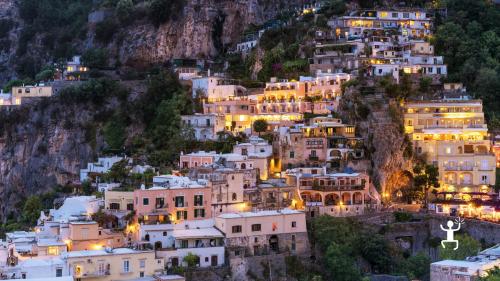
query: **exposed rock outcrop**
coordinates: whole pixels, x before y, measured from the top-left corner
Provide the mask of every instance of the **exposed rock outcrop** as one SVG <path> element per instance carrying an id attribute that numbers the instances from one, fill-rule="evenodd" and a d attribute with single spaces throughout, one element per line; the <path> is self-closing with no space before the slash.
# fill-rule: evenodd
<path id="1" fill-rule="evenodd" d="M 352 123 L 356 123 L 357 126 L 356 130 L 363 138 L 368 151 L 368 156 L 372 163 L 371 179 L 381 192 L 394 193 L 402 187 L 407 185 L 411 179 L 411 168 L 413 164 L 410 155 L 405 155 L 408 144 L 402 131 L 402 121 L 397 104 L 393 101 L 391 102 L 383 93 L 367 95 L 361 95 L 358 88 L 349 88 L 341 101 L 340 110 L 342 116 Z M 359 116 L 361 111 L 360 107 L 364 108 L 368 115 L 361 117 Z"/>

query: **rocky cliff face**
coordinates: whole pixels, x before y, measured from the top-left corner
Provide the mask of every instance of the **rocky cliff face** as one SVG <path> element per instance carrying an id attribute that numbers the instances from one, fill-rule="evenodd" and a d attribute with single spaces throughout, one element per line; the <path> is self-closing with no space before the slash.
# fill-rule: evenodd
<path id="1" fill-rule="evenodd" d="M 342 99 L 340 107 L 342 116 L 348 119 L 348 121 L 357 125 L 356 130 L 363 138 L 368 151 L 368 156 L 371 161 L 371 179 L 381 192 L 387 193 L 392 195 L 400 189 L 410 184 L 413 163 L 410 155 L 405 155 L 408 144 L 405 140 L 404 134 L 402 131 L 402 121 L 398 115 L 399 109 L 395 103 L 390 101 L 383 93 L 371 95 L 361 95 L 358 88 L 350 88 Z M 364 107 L 368 109 L 369 114 L 364 118 L 360 118 L 358 113 L 361 112 L 360 107 Z M 389 113 L 393 110 L 393 114 Z"/>
<path id="2" fill-rule="evenodd" d="M 31 194 L 39 194 L 47 191 L 56 185 L 63 185 L 78 180 L 79 170 L 95 157 L 104 145 L 104 141 L 95 128 L 97 115 L 105 113 L 107 107 L 113 107 L 113 101 L 100 108 L 87 104 L 74 103 L 69 105 L 56 98 L 35 100 L 11 111 L 4 110 L 0 112 L 2 122 L 0 130 L 0 200 L 0 221 L 5 221 L 8 216 L 18 214 L 19 209 L 14 207 Z M 163 63 L 172 58 L 212 58 L 218 54 L 217 45 L 228 45 L 237 41 L 245 27 L 251 23 L 259 24 L 274 17 L 279 10 L 300 1 L 268 0 L 230 0 L 226 1 L 210 0 L 188 0 L 182 15 L 177 20 L 155 27 L 147 21 L 137 22 L 120 29 L 120 38 L 115 38 L 106 46 L 112 58 L 118 58 L 123 65 L 136 67 L 156 63 Z M 9 47 L 0 51 L 0 82 L 4 82 L 15 77 L 16 53 L 17 44 L 23 25 L 18 16 L 17 0 L 0 0 L 0 19 L 12 19 L 13 25 L 8 34 Z M 47 56 L 37 38 L 30 43 L 29 54 L 35 55 L 45 63 L 50 62 L 52 58 Z M 81 50 L 91 47 L 102 47 L 93 39 L 93 25 L 89 24 L 88 36 L 79 47 Z"/>
<path id="3" fill-rule="evenodd" d="M 108 43 L 104 44 L 95 40 L 95 21 L 89 22 L 87 28 L 87 37 L 83 39 L 75 39 L 72 45 L 77 52 L 82 53 L 85 49 L 95 47 L 103 47 L 108 50 L 111 65 L 118 59 L 121 66 L 146 67 L 152 64 L 162 64 L 173 58 L 201 58 L 210 59 L 216 57 L 223 48 L 232 47 L 241 37 L 243 31 L 250 24 L 261 24 L 275 17 L 278 12 L 294 8 L 304 1 L 298 0 L 187 0 L 181 15 L 177 15 L 177 20 L 171 20 L 156 28 L 147 18 L 139 19 L 128 25 L 121 26 Z M 16 56 L 17 43 L 21 35 L 24 24 L 18 15 L 18 0 L 0 0 L 0 19 L 5 18 L 12 20 L 15 25 L 9 33 L 9 45 L 3 51 L 0 47 L 0 83 L 16 77 L 14 70 L 19 60 Z M 38 33 L 29 43 L 28 55 L 32 56 L 40 66 L 52 62 L 53 58 L 44 49 L 41 43 L 44 39 L 44 35 Z"/>
<path id="4" fill-rule="evenodd" d="M 21 29 L 20 24 L 17 20 L 18 18 L 18 12 L 15 0 L 0 0 L 0 21 L 10 22 L 10 29 L 4 36 L 0 36 L 0 83 L 6 81 L 11 78 L 14 74 L 14 70 L 12 64 L 17 46 L 17 42 L 19 38 Z"/>
<path id="5" fill-rule="evenodd" d="M 167 23 L 156 28 L 149 23 L 138 24 L 124 30 L 123 41 L 116 44 L 115 48 L 122 63 L 132 66 L 155 63 L 162 63 L 173 58 L 214 58 L 219 52 L 218 47 L 230 47 L 240 39 L 243 31 L 250 24 L 260 24 L 275 17 L 280 10 L 293 7 L 301 1 L 296 0 L 290 1 L 276 0 L 272 1 L 254 0 L 219 1 L 213 0 L 192 0 L 187 2 L 182 15 L 179 20 Z"/>
<path id="6" fill-rule="evenodd" d="M 0 145 L 0 203 L 1 201 L 0 218 L 3 222 L 10 213 L 16 214 L 19 210 L 12 207 L 30 195 L 44 193 L 59 184 L 63 185 L 78 180 L 79 170 L 87 162 L 93 160 L 94 152 L 101 147 L 103 143 L 102 138 L 96 138 L 93 146 L 90 139 L 97 136 L 90 136 L 85 127 L 94 122 L 93 118 L 97 113 L 92 108 L 73 105 L 62 104 L 53 99 L 47 99 L 23 104 L 21 108 L 8 112 L 2 111 L 2 120 L 11 122 L 3 124 L 3 135 Z"/>

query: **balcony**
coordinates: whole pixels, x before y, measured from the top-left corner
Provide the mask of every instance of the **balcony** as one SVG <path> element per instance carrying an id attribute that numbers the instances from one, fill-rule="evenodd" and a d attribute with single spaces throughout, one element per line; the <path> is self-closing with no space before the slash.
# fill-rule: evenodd
<path id="1" fill-rule="evenodd" d="M 473 166 L 444 166 L 444 170 L 447 171 L 471 171 L 473 170 Z"/>
<path id="2" fill-rule="evenodd" d="M 358 185 L 340 185 L 322 186 L 316 185 L 312 188 L 313 190 L 322 191 L 327 191 L 325 192 L 332 191 L 339 191 L 358 190 L 362 190 L 364 189 L 364 185 L 360 184 Z"/>
<path id="3" fill-rule="evenodd" d="M 309 155 L 308 159 L 310 160 L 308 161 L 319 161 L 319 157 L 314 155 Z"/>
<path id="4" fill-rule="evenodd" d="M 105 271 L 98 271 L 94 272 L 84 273 L 79 276 L 74 276 L 77 278 L 85 279 L 86 278 L 96 278 L 105 277 L 110 275 L 110 271 L 109 269 Z"/>

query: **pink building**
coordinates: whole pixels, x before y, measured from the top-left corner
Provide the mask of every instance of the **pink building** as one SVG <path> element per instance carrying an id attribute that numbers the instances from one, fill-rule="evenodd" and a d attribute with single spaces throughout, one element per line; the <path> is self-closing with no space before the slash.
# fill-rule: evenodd
<path id="1" fill-rule="evenodd" d="M 200 152 L 196 152 L 180 156 L 180 161 L 179 166 L 183 169 L 189 169 L 200 166 L 213 164 L 218 158 L 218 154 L 216 152 L 212 152 L 198 151 Z"/>
<path id="2" fill-rule="evenodd" d="M 203 185 L 186 177 L 176 177 L 175 181 L 171 183 L 166 182 L 148 189 L 139 189 L 134 191 L 134 207 L 139 221 L 149 224 L 176 222 L 182 220 L 200 220 L 212 217 L 210 202 L 211 198 L 211 189 L 208 185 Z"/>

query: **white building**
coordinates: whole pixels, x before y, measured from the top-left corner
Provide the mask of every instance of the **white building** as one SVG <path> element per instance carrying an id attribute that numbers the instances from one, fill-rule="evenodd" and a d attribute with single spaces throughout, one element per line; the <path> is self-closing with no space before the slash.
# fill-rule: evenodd
<path id="1" fill-rule="evenodd" d="M 39 219 L 38 224 L 47 220 L 52 221 L 62 221 L 66 222 L 75 220 L 86 219 L 90 217 L 93 214 L 99 211 L 99 210 L 104 204 L 103 199 L 96 198 L 95 196 L 77 196 L 73 197 L 66 198 L 62 206 L 58 209 L 51 209 L 49 212 L 49 217 L 44 217 Z"/>
<path id="2" fill-rule="evenodd" d="M 218 137 L 217 133 L 224 131 L 225 127 L 225 119 L 224 115 L 212 113 L 213 114 L 201 114 L 197 113 L 193 115 L 187 115 L 181 116 L 182 123 L 189 128 L 193 129 L 196 140 L 202 141 L 211 140 L 216 140 Z"/>
<path id="3" fill-rule="evenodd" d="M 465 260 L 447 260 L 431 263 L 430 281 L 472 281 L 477 280 L 478 276 L 483 277 L 488 275 L 487 271 L 495 268 L 496 267 L 500 267 L 500 243 L 493 247 L 480 252 L 477 256 L 469 257 Z"/>
<path id="4" fill-rule="evenodd" d="M 81 169 L 80 172 L 80 181 L 83 182 L 89 179 L 89 174 L 92 173 L 102 174 L 108 172 L 114 164 L 124 159 L 123 157 L 117 156 L 113 156 L 111 157 L 99 157 L 97 162 L 93 163 L 88 163 L 86 169 Z"/>
<path id="5" fill-rule="evenodd" d="M 235 80 L 229 79 L 223 77 L 211 76 L 209 75 L 208 77 L 194 78 L 192 80 L 192 92 L 193 98 L 197 97 L 198 93 L 202 93 L 202 98 L 205 98 L 209 101 L 227 100 L 235 97 L 243 95 L 246 91 L 244 87 L 237 85 Z"/>
<path id="6" fill-rule="evenodd" d="M 215 228 L 213 219 L 197 221 L 186 221 L 180 224 L 175 225 L 172 231 L 167 233 L 168 241 L 164 248 L 157 251 L 158 256 L 163 257 L 169 267 L 182 266 L 186 265 L 183 259 L 190 253 L 199 257 L 198 267 L 220 266 L 224 264 L 224 254 L 223 235 L 219 230 Z"/>
<path id="7" fill-rule="evenodd" d="M 116 188 L 120 187 L 121 184 L 119 183 L 98 183 L 97 188 L 98 191 L 101 192 L 110 191 Z"/>
<path id="8" fill-rule="evenodd" d="M 38 257 L 34 257 L 22 258 L 13 266 L 6 266 L 1 268 L 1 275 L 7 278 L 16 279 L 32 279 L 36 280 L 39 278 L 45 278 L 49 279 L 66 276 L 70 276 L 68 271 L 63 260 L 59 256 L 43 257 Z"/>

